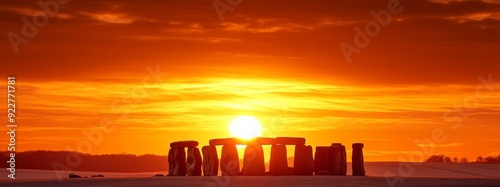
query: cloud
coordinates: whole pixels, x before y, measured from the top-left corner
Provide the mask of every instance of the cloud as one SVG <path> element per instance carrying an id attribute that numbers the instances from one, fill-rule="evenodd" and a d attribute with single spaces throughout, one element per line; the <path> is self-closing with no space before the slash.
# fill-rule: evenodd
<path id="1" fill-rule="evenodd" d="M 28 44 L 19 46 L 30 56 L 15 57 L 7 40 L 0 47 L 6 61 L 16 61 L 33 62 L 29 66 L 19 63 L 0 69 L 0 73 L 15 72 L 29 80 L 59 80 L 62 76 L 66 79 L 80 80 L 92 77 L 123 76 L 133 77 L 142 75 L 137 70 L 146 62 L 165 62 L 180 76 L 190 76 L 194 71 L 185 71 L 185 67 L 210 69 L 214 72 L 201 71 L 196 73 L 219 74 L 237 74 L 252 75 L 264 71 L 268 79 L 277 76 L 294 76 L 313 81 L 324 81 L 372 84 L 447 84 L 451 83 L 468 84 L 475 82 L 474 77 L 486 73 L 499 73 L 498 55 L 494 55 L 500 43 L 498 14 L 500 5 L 493 1 L 457 1 L 446 3 L 427 1 L 401 2 L 405 9 L 401 14 L 393 16 L 393 22 L 380 33 L 362 53 L 353 55 L 353 60 L 358 62 L 347 67 L 344 57 L 338 47 L 339 42 L 352 42 L 355 35 L 354 27 L 361 27 L 367 22 L 374 20 L 369 11 L 379 11 L 387 8 L 387 1 L 318 1 L 314 3 L 279 1 L 265 2 L 266 6 L 262 6 L 263 1 L 251 1 L 241 5 L 233 12 L 228 12 L 225 21 L 221 22 L 211 4 L 200 1 L 156 1 L 149 3 L 126 1 L 109 1 L 91 2 L 77 0 L 60 7 L 59 19 L 52 19 L 48 25 L 39 29 L 39 36 Z M 36 3 L 9 1 L 0 10 L 2 27 L 0 31 L 6 34 L 10 32 L 20 33 L 22 26 L 21 15 L 27 16 L 42 9 Z M 211 54 L 251 54 L 251 56 L 239 55 L 215 56 Z M 252 60 L 253 55 L 267 58 L 260 61 Z M 230 63 L 233 68 L 221 67 Z M 52 59 L 42 62 L 36 62 L 40 59 Z M 66 70 L 47 68 L 55 66 Z"/>
<path id="2" fill-rule="evenodd" d="M 466 15 L 460 16 L 455 16 L 447 18 L 456 21 L 460 23 L 463 23 L 467 21 L 481 21 L 490 19 L 493 20 L 500 20 L 500 12 L 496 13 L 479 13 Z"/>
<path id="3" fill-rule="evenodd" d="M 117 151 L 118 143 L 145 151 L 157 145 L 164 154 L 164 145 L 157 143 L 187 138 L 210 138 L 227 135 L 227 125 L 237 115 L 254 115 L 260 120 L 269 135 L 305 135 L 312 144 L 329 144 L 332 137 L 346 142 L 362 140 L 391 150 L 388 146 L 396 147 L 391 151 L 369 151 L 366 155 L 395 155 L 413 153 L 400 149 L 406 146 L 414 146 L 413 140 L 431 132 L 434 128 L 448 125 L 442 119 L 443 113 L 473 94 L 480 83 L 478 76 L 493 75 L 493 83 L 500 74 L 500 36 L 499 1 L 488 0 L 480 1 L 451 0 L 419 1 L 401 1 L 404 11 L 391 17 L 391 22 L 358 54 L 353 55 L 353 63 L 347 64 L 338 46 L 340 42 L 354 43 L 356 26 L 364 31 L 366 23 L 377 20 L 369 13 L 387 9 L 387 0 L 373 1 L 360 0 L 344 1 L 320 0 L 315 1 L 263 0 L 246 1 L 230 12 L 226 12 L 224 21 L 220 21 L 211 1 L 194 0 L 172 1 L 152 0 L 147 2 L 112 0 L 92 1 L 74 0 L 60 7 L 59 14 L 38 30 L 36 36 L 20 46 L 20 53 L 16 55 L 7 37 L 0 42 L 0 55 L 3 63 L 0 74 L 19 77 L 17 92 L 22 112 L 18 119 L 24 126 L 27 143 L 22 146 L 34 148 L 65 149 L 71 140 L 77 142 L 84 137 L 78 129 L 96 129 L 102 119 L 110 119 L 117 130 L 106 135 L 102 150 Z M 487 100 L 481 100 L 480 107 L 471 113 L 457 133 L 461 133 L 460 143 L 441 144 L 436 146 L 460 149 L 477 140 L 478 135 L 489 141 L 495 142 L 498 133 L 495 127 L 500 107 L 499 96 L 493 93 Z M 11 32 L 22 35 L 23 24 L 22 17 L 30 18 L 42 9 L 35 0 L 27 1 L 5 1 L 0 8 L 0 32 L 5 36 Z M 161 82 L 150 82 L 143 87 L 144 77 L 149 75 L 145 67 L 158 65 L 170 75 Z M 144 88 L 148 93 L 138 98 L 131 97 L 135 88 Z M 44 137 L 49 137 L 44 142 L 55 142 L 60 144 L 35 144 Z"/>
<path id="4" fill-rule="evenodd" d="M 476 1 L 494 4 L 499 4 L 500 2 L 500 1 L 496 0 L 429 0 L 432 2 L 447 4 L 454 3 L 466 2 L 468 1 L 472 2 Z"/>
<path id="5" fill-rule="evenodd" d="M 461 147 L 465 145 L 462 143 L 447 143 L 445 144 L 417 144 L 418 147 L 434 147 L 438 148 L 455 147 Z"/>
<path id="6" fill-rule="evenodd" d="M 132 23 L 135 19 L 125 14 L 119 13 L 92 13 L 82 12 L 82 14 L 86 15 L 92 18 L 101 22 L 108 23 L 123 24 L 127 24 Z"/>

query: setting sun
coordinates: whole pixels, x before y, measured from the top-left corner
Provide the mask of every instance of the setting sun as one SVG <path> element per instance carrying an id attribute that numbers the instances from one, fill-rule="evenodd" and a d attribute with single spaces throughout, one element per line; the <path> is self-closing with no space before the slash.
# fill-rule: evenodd
<path id="1" fill-rule="evenodd" d="M 247 140 L 250 139 L 254 138 L 261 135 L 262 133 L 262 127 L 260 123 L 255 117 L 249 116 L 239 116 L 230 123 L 229 129 L 231 133 L 232 136 L 235 137 Z"/>

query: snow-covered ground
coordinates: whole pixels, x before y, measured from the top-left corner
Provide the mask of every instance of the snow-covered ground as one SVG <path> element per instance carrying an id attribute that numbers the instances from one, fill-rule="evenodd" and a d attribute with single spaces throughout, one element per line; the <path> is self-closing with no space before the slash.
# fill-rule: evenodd
<path id="1" fill-rule="evenodd" d="M 11 180 L 7 178 L 8 172 L 5 168 L 1 169 L 1 177 L 0 186 L 104 186 L 221 186 L 286 186 L 287 184 L 293 186 L 314 186 L 331 185 L 336 184 L 340 186 L 390 186 L 390 181 L 405 186 L 474 186 L 478 185 L 495 186 L 500 186 L 500 165 L 469 163 L 464 164 L 446 163 L 409 163 L 387 162 L 369 162 L 364 165 L 368 177 L 338 176 L 274 176 L 252 177 L 243 176 L 235 177 L 151 177 L 156 174 L 167 174 L 167 172 L 127 173 L 87 172 L 73 171 L 65 172 L 63 180 L 58 180 L 57 174 L 62 174 L 53 171 L 31 170 L 18 169 L 16 173 L 16 180 Z M 90 178 L 76 179 L 71 179 L 67 178 L 67 173 L 72 173 Z M 105 175 L 105 178 L 91 178 L 90 175 Z M 404 179 L 394 178 L 384 178 L 387 176 L 395 176 L 404 177 Z M 350 174 L 350 164 L 348 164 L 348 174 Z"/>

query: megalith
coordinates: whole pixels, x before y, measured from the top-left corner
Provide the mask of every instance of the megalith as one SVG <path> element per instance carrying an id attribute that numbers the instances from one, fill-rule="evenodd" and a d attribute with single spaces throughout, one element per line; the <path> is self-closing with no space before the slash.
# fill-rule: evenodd
<path id="1" fill-rule="evenodd" d="M 265 165 L 263 149 L 261 144 L 255 141 L 253 142 L 249 142 L 246 147 L 244 155 L 243 165 L 242 169 L 241 174 L 247 176 L 263 176 L 265 173 Z"/>
<path id="2" fill-rule="evenodd" d="M 291 145 L 305 145 L 305 143 L 306 139 L 301 137 L 277 137 L 275 138 L 275 142 L 276 144 Z"/>
<path id="3" fill-rule="evenodd" d="M 186 157 L 185 148 L 183 147 L 181 148 L 172 148 L 173 152 L 173 158 L 172 156 L 173 164 L 172 173 L 169 173 L 170 176 L 186 176 L 187 173 L 186 168 Z"/>
<path id="4" fill-rule="evenodd" d="M 352 175 L 355 176 L 365 176 L 364 162 L 363 153 L 362 148 L 363 150 L 364 144 L 360 143 L 354 143 L 352 146 L 353 149 L 352 154 Z"/>
<path id="5" fill-rule="evenodd" d="M 201 170 L 202 162 L 202 158 L 199 149 L 196 147 L 188 147 L 187 153 L 188 151 L 187 160 L 187 175 L 190 176 L 201 176 L 202 172 Z"/>
<path id="6" fill-rule="evenodd" d="M 331 160 L 329 153 L 331 147 L 327 146 L 317 146 L 316 149 L 316 151 L 314 155 L 314 171 L 315 175 L 330 175 L 330 168 L 328 167 L 329 163 L 329 160 Z"/>
<path id="7" fill-rule="evenodd" d="M 221 170 L 222 176 L 235 176 L 240 174 L 239 161 L 237 149 L 235 144 L 224 144 L 222 148 L 220 164 L 220 168 Z"/>
<path id="8" fill-rule="evenodd" d="M 218 158 L 217 151 L 215 146 L 204 146 L 203 148 L 202 146 L 203 160 L 203 172 L 204 176 L 217 176 L 218 174 L 219 161 Z"/>
<path id="9" fill-rule="evenodd" d="M 296 145 L 295 147 L 294 162 L 294 169 L 295 175 L 313 175 L 314 171 L 313 155 L 311 146 L 301 145 Z"/>
<path id="10" fill-rule="evenodd" d="M 278 145 L 274 144 L 271 148 L 270 163 L 269 167 L 270 169 L 270 174 L 273 175 L 288 175 L 288 167 L 287 152 L 286 145 Z"/>
<path id="11" fill-rule="evenodd" d="M 172 176 L 174 172 L 173 168 L 175 167 L 174 155 L 174 151 L 171 147 L 169 150 L 168 156 L 169 172 L 168 172 L 170 176 Z"/>

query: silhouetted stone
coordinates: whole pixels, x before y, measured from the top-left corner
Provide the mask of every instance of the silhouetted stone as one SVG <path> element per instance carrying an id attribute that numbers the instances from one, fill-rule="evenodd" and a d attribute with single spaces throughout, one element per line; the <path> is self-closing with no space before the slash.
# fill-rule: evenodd
<path id="1" fill-rule="evenodd" d="M 214 146 L 204 146 L 203 148 L 202 146 L 203 160 L 203 172 L 204 176 L 217 176 L 218 174 L 218 170 L 219 162 L 216 147 Z"/>
<path id="2" fill-rule="evenodd" d="M 250 142 L 246 147 L 244 155 L 243 165 L 241 173 L 246 176 L 263 176 L 265 173 L 265 166 L 264 155 L 262 147 L 263 146 L 256 142 Z"/>
<path id="3" fill-rule="evenodd" d="M 294 164 L 295 175 L 313 175 L 314 171 L 313 157 L 312 148 L 311 146 L 300 145 L 296 145 L 295 147 Z"/>
<path id="4" fill-rule="evenodd" d="M 196 141 L 176 141 L 178 142 L 174 142 L 170 143 L 170 147 L 173 148 L 181 148 L 190 147 L 194 147 L 198 146 L 198 142 Z"/>
<path id="5" fill-rule="evenodd" d="M 274 138 L 262 137 L 258 137 L 253 140 L 255 141 L 261 145 L 271 145 L 275 144 L 276 139 Z"/>
<path id="6" fill-rule="evenodd" d="M 331 163 L 332 163 L 333 158 L 330 157 L 329 152 L 330 151 L 331 152 L 332 147 L 321 146 L 317 146 L 316 149 L 316 151 L 314 157 L 314 171 L 315 175 L 321 175 L 326 173 L 330 174 L 330 170 L 331 166 L 328 165 Z"/>
<path id="7" fill-rule="evenodd" d="M 70 178 L 83 178 L 81 176 L 74 174 L 72 174 L 72 173 L 67 176 Z"/>
<path id="8" fill-rule="evenodd" d="M 272 145 L 271 149 L 270 162 L 270 166 L 269 164 L 270 170 L 270 174 L 273 175 L 287 175 L 288 173 L 287 153 L 287 150 L 285 145 Z"/>
<path id="9" fill-rule="evenodd" d="M 276 137 L 276 141 L 275 142 L 276 144 L 291 145 L 304 145 L 306 140 L 305 138 L 297 137 Z"/>
<path id="10" fill-rule="evenodd" d="M 331 154 L 330 152 L 331 164 L 329 167 L 331 168 L 330 173 L 333 175 L 341 175 L 341 149 L 342 147 L 338 145 L 335 145 L 331 147 L 332 149 Z"/>
<path id="11" fill-rule="evenodd" d="M 344 175 L 344 177 L 347 173 L 347 166 L 346 149 L 344 145 L 342 145 L 340 149 L 340 171 L 339 175 Z"/>
<path id="12" fill-rule="evenodd" d="M 201 176 L 202 173 L 201 168 L 202 164 L 202 160 L 200 152 L 198 148 L 196 147 L 190 147 L 188 148 L 187 165 L 187 175 L 190 176 Z"/>
<path id="13" fill-rule="evenodd" d="M 236 147 L 236 145 L 232 145 L 228 144 L 230 145 L 225 145 L 222 147 L 222 151 L 221 156 L 220 165 L 222 176 L 236 176 L 240 174 L 239 162 L 238 153 Z"/>
<path id="14" fill-rule="evenodd" d="M 164 175 L 162 174 L 156 174 L 152 177 L 164 177 Z"/>
<path id="15" fill-rule="evenodd" d="M 331 168 L 329 170 L 332 175 L 346 175 L 347 171 L 347 166 L 346 151 L 345 146 L 344 146 L 340 143 L 332 143 L 332 150 L 330 154 L 329 152 L 329 158 L 331 158 L 331 164 L 327 167 Z"/>
<path id="16" fill-rule="evenodd" d="M 220 139 L 212 139 L 209 141 L 209 145 L 213 146 L 224 145 L 235 145 L 239 144 L 242 145 L 246 145 L 246 141 L 241 139 L 233 138 L 222 138 Z"/>
<path id="17" fill-rule="evenodd" d="M 172 151 L 173 158 L 172 156 L 173 163 L 173 167 L 171 173 L 168 174 L 171 176 L 186 176 L 187 173 L 186 168 L 186 157 L 185 148 L 173 148 Z"/>
<path id="18" fill-rule="evenodd" d="M 364 144 L 360 143 L 354 143 L 352 146 L 353 150 L 352 155 L 352 175 L 355 176 L 365 176 L 364 161 L 362 148 L 364 147 Z"/>
<path id="19" fill-rule="evenodd" d="M 169 170 L 169 174 L 171 177 L 174 172 L 174 168 L 175 164 L 174 159 L 174 155 L 173 148 L 171 148 L 169 149 L 168 158 Z"/>

